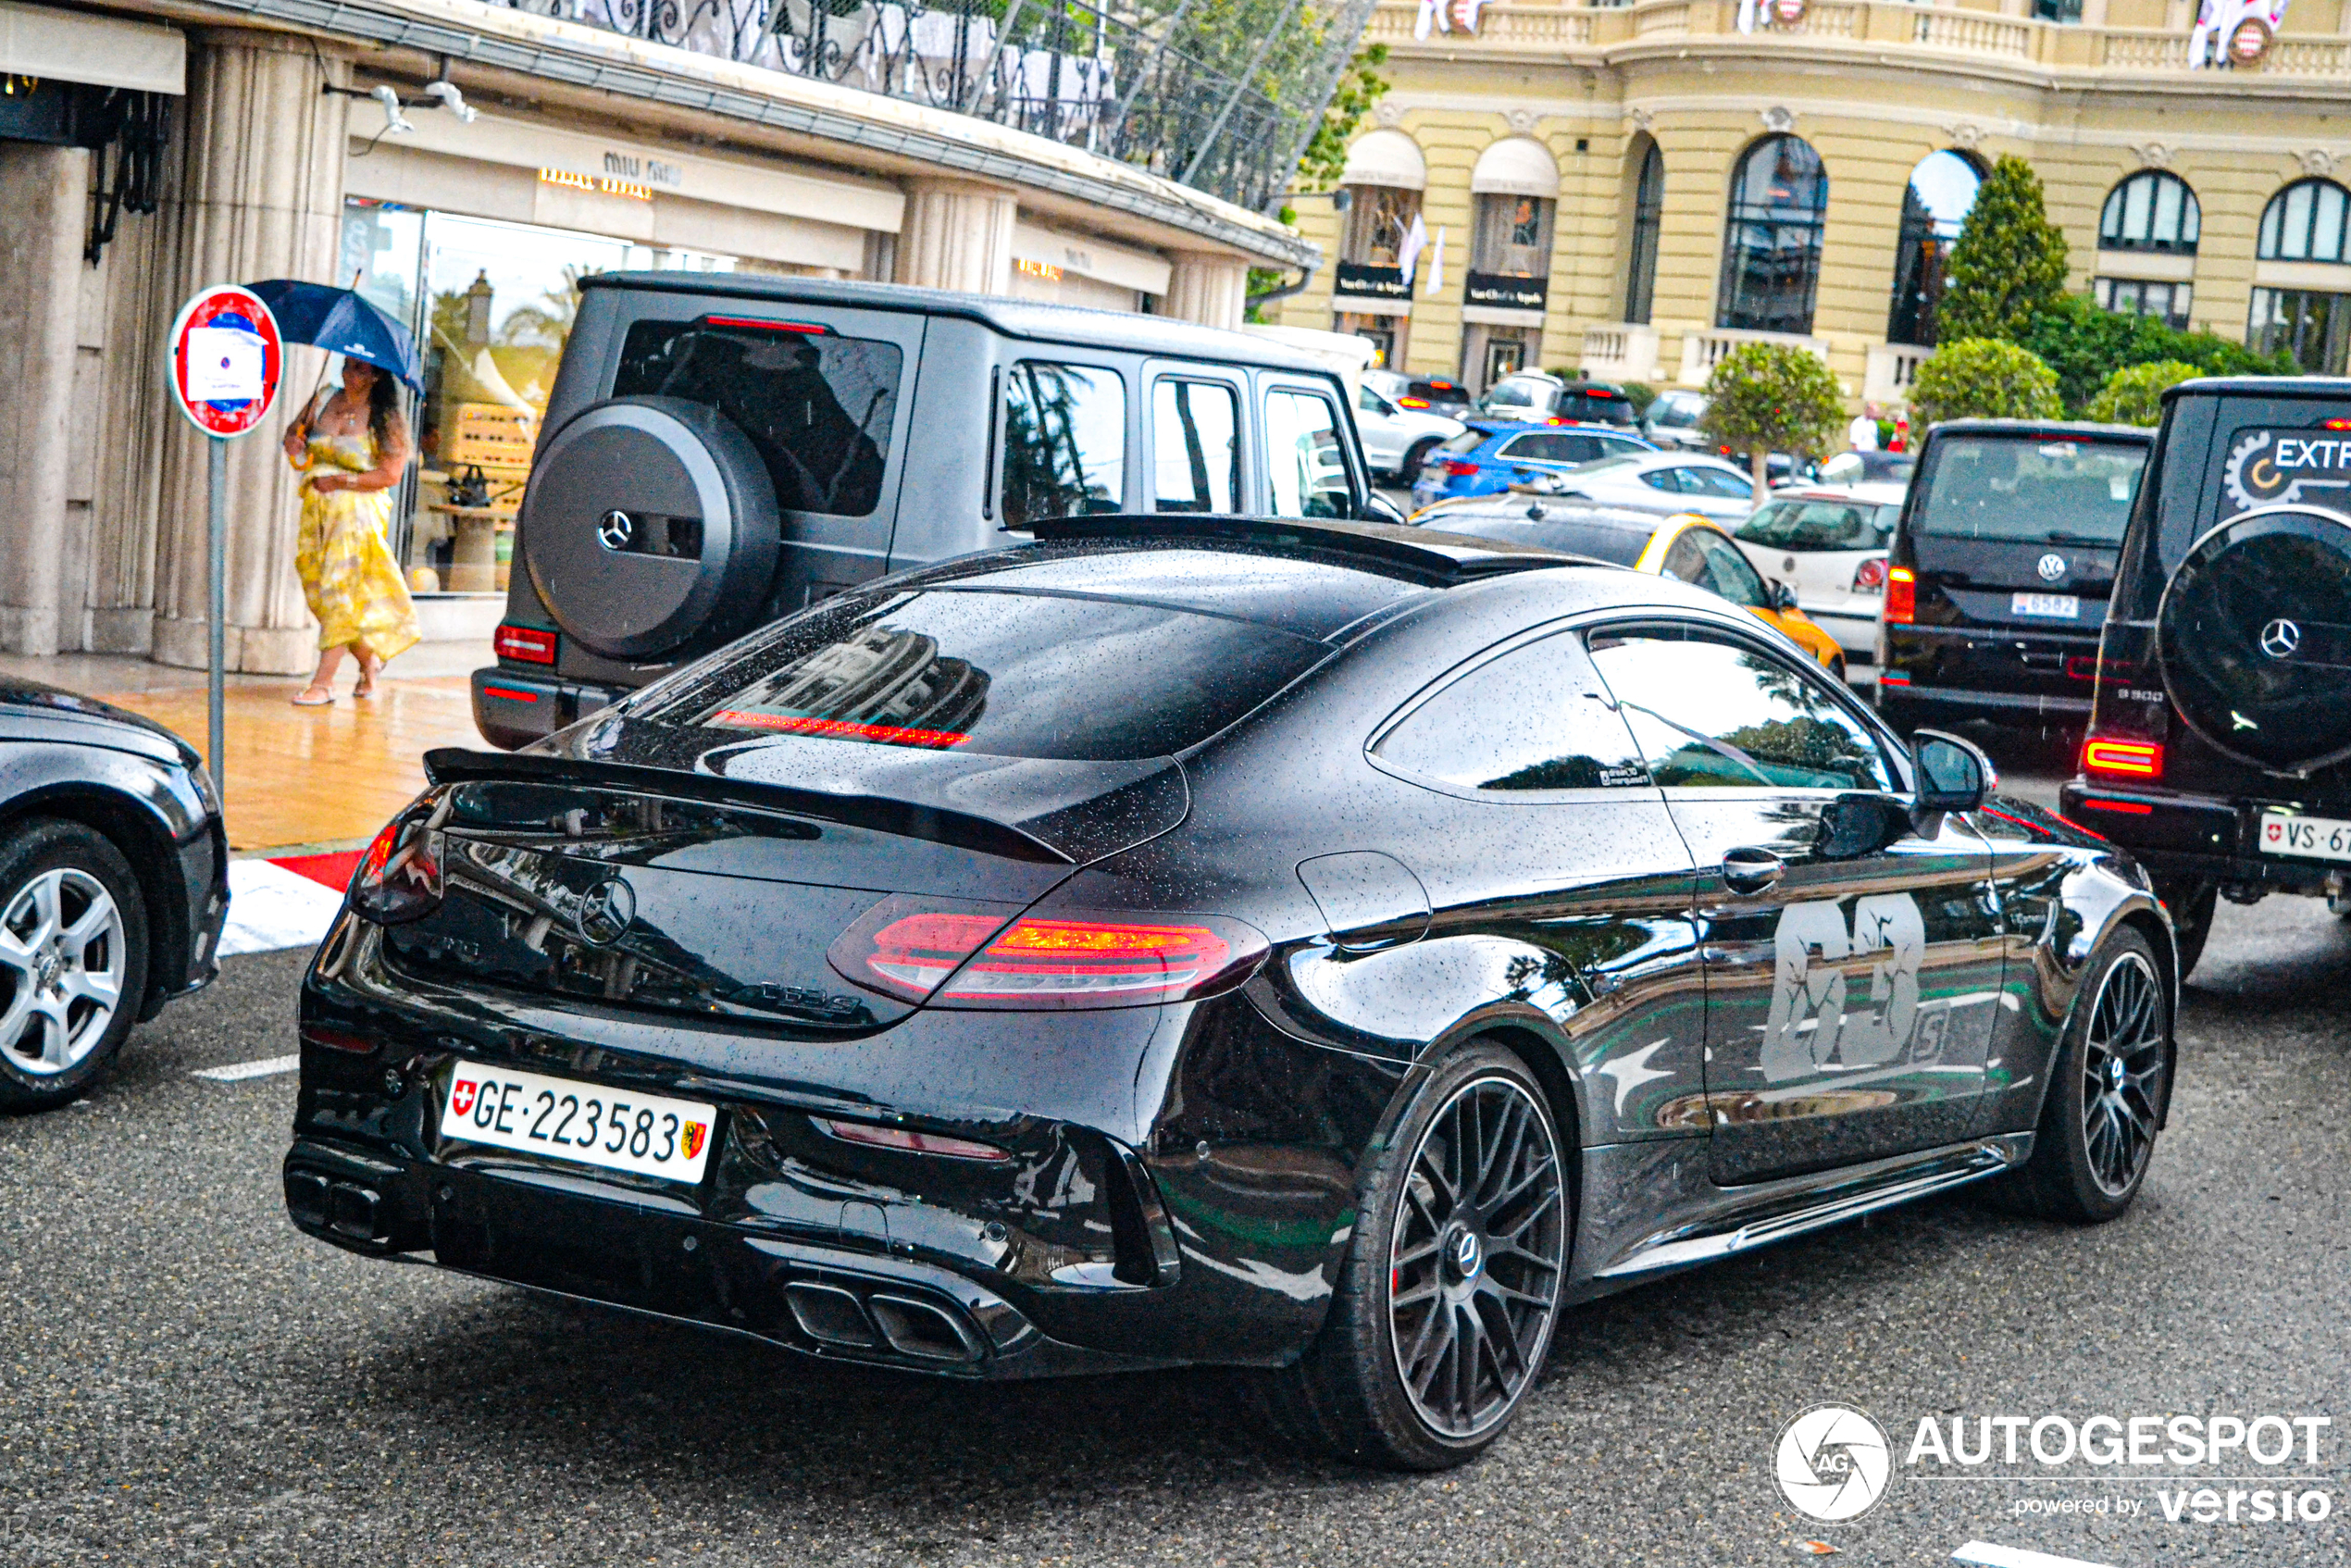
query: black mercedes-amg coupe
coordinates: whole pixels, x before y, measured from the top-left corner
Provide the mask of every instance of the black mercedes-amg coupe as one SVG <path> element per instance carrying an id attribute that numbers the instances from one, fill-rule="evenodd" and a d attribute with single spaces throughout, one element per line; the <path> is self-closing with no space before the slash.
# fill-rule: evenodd
<path id="1" fill-rule="evenodd" d="M 2121 1213 L 2142 1180 L 2170 1096 L 2175 957 L 2171 928 L 2136 867 L 2095 836 L 1996 796 L 1981 753 L 1929 734 L 1910 752 L 1800 651 L 1743 611 L 1686 584 L 1502 543 L 1374 525 L 1163 517 L 1064 519 L 1029 545 L 880 579 L 775 623 L 521 753 L 433 753 L 430 789 L 376 840 L 303 989 L 299 1112 L 283 1180 L 293 1222 L 335 1245 L 740 1331 L 822 1355 L 992 1378 L 1193 1363 L 1253 1366 L 1287 1430 L 1361 1462 L 1435 1469 L 1480 1452 L 1525 1398 L 1569 1304 L 1913 1198 L 1989 1177 L 2019 1205 L 2080 1221 Z"/>

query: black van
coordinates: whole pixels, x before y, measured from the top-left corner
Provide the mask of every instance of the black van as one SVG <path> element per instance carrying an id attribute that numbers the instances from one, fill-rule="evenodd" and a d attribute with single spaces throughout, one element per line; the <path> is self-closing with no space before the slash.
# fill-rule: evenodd
<path id="1" fill-rule="evenodd" d="M 1889 549 L 1876 700 L 1882 714 L 1900 730 L 1973 718 L 2041 728 L 2076 728 L 2088 716 L 2106 606 L 2126 524 L 2153 439 L 2146 429 L 2087 423 L 1970 419 L 1937 424 L 1926 437 Z"/>
<path id="2" fill-rule="evenodd" d="M 1403 520 L 1373 491 L 1343 382 L 1274 342 L 1171 320 L 888 285 L 728 274 L 658 272 L 588 276 L 547 410 L 517 523 L 516 561 L 494 666 L 474 672 L 476 724 L 492 743 L 518 748 L 752 628 L 883 572 L 1023 541 L 1027 522 L 1078 514 L 1193 512 Z"/>
<path id="3" fill-rule="evenodd" d="M 2273 890 L 2327 897 L 2335 913 L 2351 916 L 2351 380 L 2250 378 L 2192 380 L 2168 392 L 2149 482 L 2129 522 L 2079 775 L 2060 791 L 2064 814 L 2128 849 L 2149 867 L 2176 923 L 2183 976 L 2201 951 L 2218 895 L 2248 904 Z"/>

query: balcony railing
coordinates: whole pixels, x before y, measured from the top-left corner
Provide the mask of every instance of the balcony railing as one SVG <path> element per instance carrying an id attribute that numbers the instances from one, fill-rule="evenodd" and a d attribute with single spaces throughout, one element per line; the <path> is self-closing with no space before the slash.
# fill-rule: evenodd
<path id="1" fill-rule="evenodd" d="M 666 44 L 990 120 L 1133 164 L 1254 210 L 1267 207 L 1287 182 L 1377 0 L 1152 0 L 1105 6 L 1072 0 L 490 0 Z"/>

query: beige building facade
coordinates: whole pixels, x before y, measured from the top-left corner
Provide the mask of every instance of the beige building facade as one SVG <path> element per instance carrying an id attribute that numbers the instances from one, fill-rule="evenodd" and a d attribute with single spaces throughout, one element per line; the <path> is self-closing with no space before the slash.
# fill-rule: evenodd
<path id="1" fill-rule="evenodd" d="M 2019 5 L 1810 0 L 1741 28 L 1739 0 L 1639 0 L 1629 6 L 1460 4 L 1423 37 L 1419 7 L 1391 0 L 1376 12 L 1369 36 L 1389 45 L 1392 89 L 1355 141 L 1343 214 L 1327 197 L 1300 196 L 1300 227 L 1337 261 L 1283 305 L 1283 322 L 1364 332 L 1402 369 L 1483 385 L 1512 365 L 1583 370 L 1610 379 L 1698 386 L 1729 346 L 1753 337 L 1804 344 L 1825 357 L 1855 403 L 1897 404 L 1931 343 L 1940 262 L 1979 172 L 2005 153 L 2032 162 L 2071 248 L 2071 284 L 2112 305 L 2296 354 L 2310 369 L 2341 372 L 2350 332 L 2351 0 L 2294 0 L 2265 58 L 2234 68 L 2189 69 L 2190 0 L 2087 0 L 2078 20 L 2041 19 Z M 1399 265 L 1417 243 L 1409 291 Z"/>

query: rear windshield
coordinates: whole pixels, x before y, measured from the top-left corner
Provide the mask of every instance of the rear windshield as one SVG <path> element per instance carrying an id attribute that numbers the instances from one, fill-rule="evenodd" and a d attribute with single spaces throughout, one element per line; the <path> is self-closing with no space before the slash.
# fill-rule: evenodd
<path id="1" fill-rule="evenodd" d="M 1704 399 L 1695 394 L 1665 393 L 1656 399 L 1650 406 L 1648 416 L 1651 422 L 1661 427 L 1674 428 L 1695 428 L 1707 406 Z"/>
<path id="2" fill-rule="evenodd" d="M 1206 740 L 1283 688 L 1327 652 L 1321 643 L 1256 623 L 1101 598 L 955 590 L 844 594 L 793 616 L 715 657 L 700 675 L 662 689 L 634 716 L 674 725 L 796 735 L 844 742 L 1070 761 L 1127 760 L 1170 754 Z"/>
<path id="3" fill-rule="evenodd" d="M 1570 392 L 1562 396 L 1558 414 L 1566 419 L 1629 426 L 1635 421 L 1630 401 L 1621 393 L 1598 391 Z"/>
<path id="4" fill-rule="evenodd" d="M 1484 406 L 1497 408 L 1529 408 L 1546 405 L 1552 390 L 1549 382 L 1504 379 L 1487 391 L 1482 402 Z"/>
<path id="5" fill-rule="evenodd" d="M 1959 539 L 2119 546 L 2148 450 L 2145 443 L 2078 438 L 1959 435 L 1935 441 L 1911 523 L 1918 534 Z"/>
<path id="6" fill-rule="evenodd" d="M 747 433 L 769 472 L 779 505 L 789 510 L 848 516 L 870 515 L 879 502 L 902 368 L 902 351 L 891 342 L 707 320 L 690 322 L 641 320 L 627 332 L 612 396 L 673 396 L 711 406 Z"/>
<path id="7" fill-rule="evenodd" d="M 1792 550 L 1852 550 L 1883 548 L 1891 534 L 1899 506 L 1843 500 L 1784 500 L 1768 503 L 1735 531 L 1740 541 L 1771 548 Z"/>

